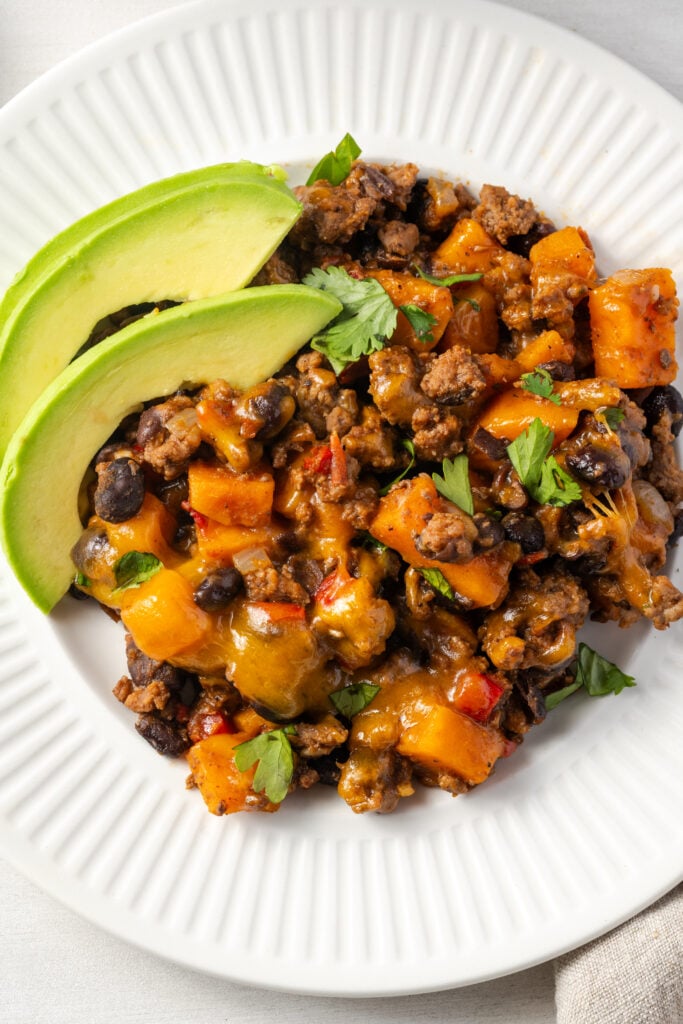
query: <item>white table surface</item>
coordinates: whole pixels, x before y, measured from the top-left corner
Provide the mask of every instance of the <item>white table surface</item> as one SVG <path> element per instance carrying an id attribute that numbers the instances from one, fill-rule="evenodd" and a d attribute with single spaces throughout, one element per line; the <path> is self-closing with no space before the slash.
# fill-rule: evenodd
<path id="1" fill-rule="evenodd" d="M 377 1000 L 326 999 L 286 995 L 242 987 L 169 964 L 105 934 L 46 896 L 8 865 L 0 864 L 0 1024 L 122 1024 L 144 1021 L 148 1024 L 261 1024 L 276 1017 L 281 1024 L 321 1021 L 332 1024 L 554 1024 L 553 965 L 549 964 L 486 984 L 424 996 Z M 4 103 L 43 72 L 87 44 L 142 17 L 178 5 L 171 0 L 0 0 L 0 103 Z M 607 48 L 648 75 L 679 98 L 683 98 L 683 63 L 680 59 L 680 40 L 683 33 L 683 6 L 679 0 L 661 0 L 648 4 L 635 0 L 518 0 L 512 6 L 549 19 Z"/>

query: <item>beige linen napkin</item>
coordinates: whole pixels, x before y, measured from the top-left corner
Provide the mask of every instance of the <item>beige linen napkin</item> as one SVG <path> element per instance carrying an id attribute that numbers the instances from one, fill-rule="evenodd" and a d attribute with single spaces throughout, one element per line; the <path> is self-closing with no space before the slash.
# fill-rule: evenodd
<path id="1" fill-rule="evenodd" d="M 683 1024 L 683 884 L 638 916 L 606 935 L 573 952 L 560 957 L 555 963 L 557 1024 Z"/>

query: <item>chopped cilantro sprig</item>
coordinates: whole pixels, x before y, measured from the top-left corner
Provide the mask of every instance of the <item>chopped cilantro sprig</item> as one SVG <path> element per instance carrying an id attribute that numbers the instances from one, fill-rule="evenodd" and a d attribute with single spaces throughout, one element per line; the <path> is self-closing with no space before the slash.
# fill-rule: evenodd
<path id="1" fill-rule="evenodd" d="M 252 785 L 255 792 L 264 792 L 269 801 L 279 804 L 286 796 L 293 776 L 294 764 L 293 753 L 288 736 L 297 732 L 293 725 L 284 728 L 268 731 L 238 745 L 234 749 L 234 761 L 240 773 L 246 771 L 258 762 Z"/>
<path id="2" fill-rule="evenodd" d="M 532 371 L 521 375 L 521 382 L 522 389 L 530 393 L 547 399 L 557 405 L 561 405 L 561 399 L 553 390 L 553 379 L 548 371 L 541 368 L 537 367 Z"/>
<path id="3" fill-rule="evenodd" d="M 469 476 L 469 462 L 466 454 L 461 454 L 450 460 L 446 458 L 442 463 L 443 477 L 436 473 L 432 474 L 432 479 L 439 493 L 455 504 L 469 515 L 473 515 L 474 509 L 472 491 Z"/>
<path id="4" fill-rule="evenodd" d="M 554 432 L 542 423 L 539 418 L 535 418 L 527 429 L 520 434 L 507 448 L 507 453 L 523 485 L 532 497 L 541 504 L 548 504 L 556 506 L 565 506 L 581 499 L 582 493 L 579 484 L 560 466 L 555 457 L 549 455 L 554 439 Z"/>
<path id="5" fill-rule="evenodd" d="M 396 328 L 398 310 L 381 284 L 373 278 L 357 279 L 350 276 L 343 268 L 331 266 L 325 270 L 315 267 L 303 280 L 304 285 L 332 293 L 342 304 L 343 310 L 323 331 L 314 336 L 311 342 L 312 347 L 326 356 L 337 375 L 348 365 L 384 347 L 386 338 L 390 337 Z"/>

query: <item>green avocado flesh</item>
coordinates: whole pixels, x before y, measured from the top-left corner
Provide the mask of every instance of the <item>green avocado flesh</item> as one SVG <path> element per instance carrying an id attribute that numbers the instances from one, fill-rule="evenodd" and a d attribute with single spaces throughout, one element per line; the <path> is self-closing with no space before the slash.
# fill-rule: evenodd
<path id="1" fill-rule="evenodd" d="M 180 301 L 203 299 L 243 287 L 258 272 L 297 219 L 302 208 L 289 189 L 264 166 L 243 162 L 191 171 L 148 186 L 95 211 L 62 232 L 38 252 L 10 286 L 0 306 L 0 456 L 31 404 L 79 351 L 100 319 L 126 306 L 169 299 Z"/>
<path id="2" fill-rule="evenodd" d="M 183 305 L 137 321 L 75 360 L 45 389 L 13 436 L 0 471 L 0 533 L 7 558 L 24 589 L 41 610 L 48 613 L 67 590 L 75 572 L 69 553 L 83 530 L 78 511 L 78 492 L 89 463 L 126 415 L 140 408 L 143 402 L 222 377 L 237 388 L 247 388 L 271 376 L 342 309 L 338 301 L 324 292 L 300 285 L 257 287 Z"/>

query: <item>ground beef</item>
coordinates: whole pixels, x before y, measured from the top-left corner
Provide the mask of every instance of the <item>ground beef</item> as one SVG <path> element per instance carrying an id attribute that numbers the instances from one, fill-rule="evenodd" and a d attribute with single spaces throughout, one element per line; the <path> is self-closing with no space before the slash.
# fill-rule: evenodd
<path id="1" fill-rule="evenodd" d="M 463 450 L 463 442 L 461 438 L 463 423 L 454 409 L 447 406 L 430 405 L 430 406 L 418 408 L 413 415 L 411 425 L 414 435 L 414 444 L 417 458 L 441 463 L 444 458 L 452 458 Z"/>
<path id="2" fill-rule="evenodd" d="M 382 416 L 389 424 L 410 427 L 415 411 L 431 406 L 428 398 L 421 390 L 422 367 L 417 356 L 408 348 L 401 346 L 390 346 L 371 354 L 369 358 L 370 374 L 369 391 Z"/>
<path id="3" fill-rule="evenodd" d="M 378 237 L 387 252 L 401 256 L 408 256 L 417 248 L 420 238 L 418 227 L 414 224 L 396 220 L 391 220 L 378 230 Z"/>
<path id="4" fill-rule="evenodd" d="M 468 562 L 473 556 L 473 544 L 479 535 L 472 517 L 454 508 L 448 512 L 438 512 L 431 516 L 421 533 L 415 539 L 415 544 L 419 552 L 427 558 L 452 563 Z"/>
<path id="5" fill-rule="evenodd" d="M 310 595 L 302 585 L 297 582 L 291 569 L 285 566 L 280 572 L 273 566 L 259 569 L 243 574 L 244 587 L 248 601 L 267 602 L 288 602 L 303 605 L 310 603 Z"/>
<path id="6" fill-rule="evenodd" d="M 354 749 L 340 771 L 339 793 L 355 813 L 370 811 L 381 813 L 388 813 L 395 809 L 401 797 L 412 794 L 413 790 L 411 783 L 412 768 L 409 762 L 391 750 L 377 751 L 362 747 Z"/>
<path id="7" fill-rule="evenodd" d="M 191 674 L 166 662 L 161 662 L 150 658 L 139 649 L 130 634 L 126 634 L 125 642 L 128 669 L 133 685 L 137 688 L 143 688 L 155 681 L 162 682 L 171 693 L 178 694 L 185 688 Z"/>
<path id="8" fill-rule="evenodd" d="M 350 389 L 340 389 L 336 376 L 326 365 L 326 360 L 322 354 L 312 350 L 299 357 L 296 364 L 298 376 L 294 381 L 295 396 L 298 404 L 300 417 L 312 427 L 317 437 L 322 438 L 333 430 L 344 433 L 348 431 L 358 418 L 358 404 L 356 394 Z"/>
<path id="9" fill-rule="evenodd" d="M 527 339 L 525 335 L 538 333 L 532 318 L 532 294 L 529 278 L 531 266 L 528 260 L 511 252 L 505 252 L 498 261 L 497 265 L 484 274 L 483 282 L 486 287 L 495 297 L 500 318 L 508 329 L 521 337 L 511 339 L 512 345 L 507 354 L 514 355 L 517 350 L 522 347 Z"/>
<path id="10" fill-rule="evenodd" d="M 252 281 L 250 286 L 260 286 L 276 284 L 283 284 L 296 283 L 300 280 L 296 269 L 284 256 L 280 250 L 277 250 L 269 259 Z"/>
<path id="11" fill-rule="evenodd" d="M 486 390 L 486 379 L 469 351 L 461 346 L 454 346 L 436 358 L 425 374 L 420 385 L 423 392 L 429 397 L 440 403 L 458 405 L 475 399 Z"/>
<path id="12" fill-rule="evenodd" d="M 419 181 L 415 190 L 418 195 L 415 214 L 419 227 L 426 232 L 441 235 L 452 228 L 458 218 L 469 215 L 476 202 L 466 188 L 461 183 L 455 184 L 439 178 L 430 177 L 427 181 Z"/>
<path id="13" fill-rule="evenodd" d="M 164 683 L 159 680 L 154 680 L 144 688 L 133 690 L 124 700 L 125 706 L 136 713 L 150 712 L 154 710 L 164 710 L 169 700 L 170 694 Z"/>
<path id="14" fill-rule="evenodd" d="M 140 459 L 166 480 L 174 479 L 186 471 L 190 458 L 197 450 L 203 439 L 198 425 L 193 401 L 187 396 L 179 395 L 144 410 L 140 418 L 137 433 L 137 442 L 142 450 Z"/>
<path id="15" fill-rule="evenodd" d="M 644 613 L 647 618 L 651 619 L 655 628 L 659 630 L 665 629 L 673 622 L 677 621 L 683 617 L 683 595 L 666 576 L 658 576 L 653 579 L 651 594 L 651 608 L 646 608 Z"/>
<path id="16" fill-rule="evenodd" d="M 342 512 L 342 519 L 352 525 L 354 529 L 367 531 L 376 515 L 379 502 L 379 497 L 376 486 L 368 484 L 355 487 L 355 492 L 353 498 L 345 503 Z"/>
<path id="17" fill-rule="evenodd" d="M 671 428 L 672 424 L 671 415 L 667 412 L 653 428 L 651 442 L 652 460 L 645 470 L 645 475 L 647 479 L 664 497 L 670 504 L 674 513 L 683 503 L 683 471 L 678 464 L 674 446 L 674 436 Z"/>
<path id="18" fill-rule="evenodd" d="M 336 718 L 330 714 L 317 723 L 302 722 L 297 725 L 296 732 L 291 738 L 291 743 L 301 756 L 313 759 L 330 754 L 344 743 L 348 736 L 348 729 Z"/>
<path id="19" fill-rule="evenodd" d="M 481 187 L 479 205 L 473 210 L 472 217 L 481 223 L 485 230 L 502 245 L 506 245 L 510 237 L 527 234 L 539 219 L 533 203 L 509 192 L 504 188 L 486 184 Z"/>
<path id="20" fill-rule="evenodd" d="M 295 419 L 271 448 L 272 465 L 276 469 L 286 466 L 291 456 L 299 454 L 313 446 L 316 440 L 316 436 L 310 424 Z"/>
<path id="21" fill-rule="evenodd" d="M 383 424 L 379 412 L 375 406 L 363 406 L 360 424 L 352 427 L 343 439 L 343 446 L 346 453 L 357 460 L 362 467 L 368 467 L 378 472 L 389 472 L 401 469 L 407 465 L 409 457 L 404 448 L 397 448 L 397 434 L 393 429 Z"/>

